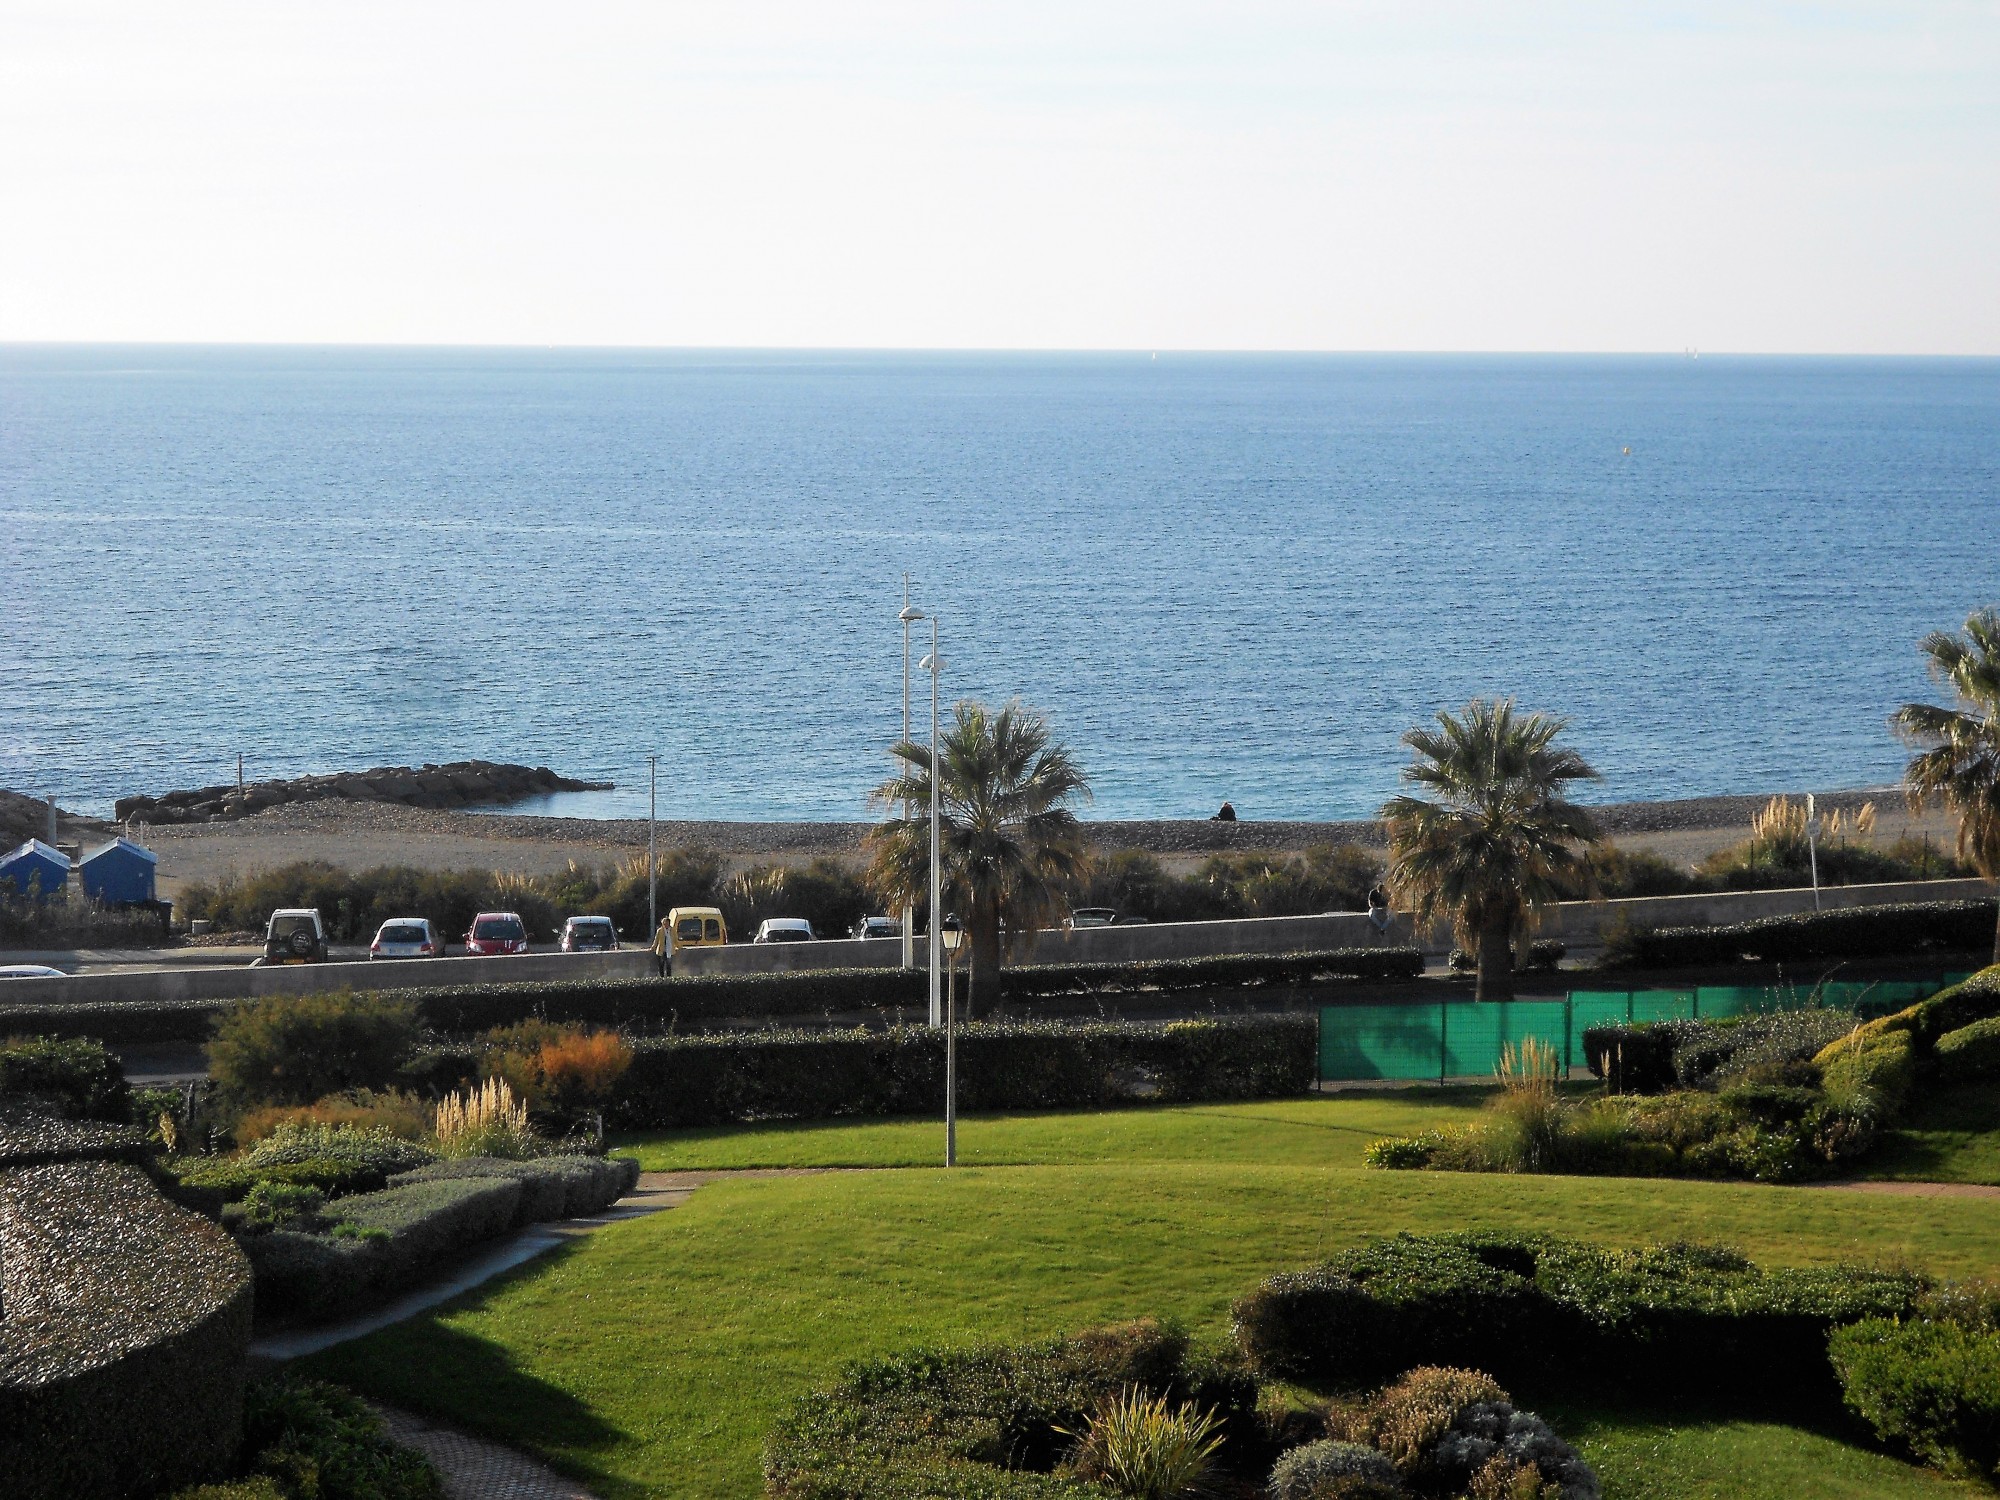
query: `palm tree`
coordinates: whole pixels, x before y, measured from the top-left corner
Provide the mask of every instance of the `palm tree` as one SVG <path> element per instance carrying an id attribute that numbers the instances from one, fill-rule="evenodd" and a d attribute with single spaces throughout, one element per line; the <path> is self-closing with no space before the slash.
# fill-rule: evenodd
<path id="1" fill-rule="evenodd" d="M 1457 940 L 1477 953 L 1476 1000 L 1507 999 L 1512 995 L 1511 943 L 1535 911 L 1562 898 L 1564 886 L 1589 885 L 1588 864 L 1579 849 L 1601 837 L 1589 812 L 1563 799 L 1566 784 L 1598 775 L 1576 752 L 1553 743 L 1566 722 L 1543 714 L 1517 715 L 1512 701 L 1475 699 L 1459 717 L 1440 711 L 1436 728 L 1417 727 L 1402 736 L 1414 759 L 1401 773 L 1404 781 L 1435 793 L 1436 801 L 1399 793 L 1380 809 L 1389 833 L 1391 890 L 1411 912 L 1420 932 L 1442 917 L 1451 920 Z"/>
<path id="2" fill-rule="evenodd" d="M 1064 746 L 1053 740 L 1046 716 L 1015 701 L 995 712 L 970 700 L 956 704 L 953 721 L 941 735 L 940 817 L 945 909 L 960 913 L 972 942 L 972 995 L 988 984 L 997 993 L 1003 922 L 1013 933 L 1033 930 L 1058 904 L 1058 887 L 1082 872 L 1088 854 L 1071 802 L 1090 797 L 1089 781 Z M 929 899 L 929 826 L 927 815 L 908 821 L 893 817 L 869 833 L 871 885 L 898 904 Z M 870 796 L 883 807 L 908 803 L 927 810 L 931 794 L 931 748 L 906 740 L 892 748 L 903 768 Z"/>
<path id="3" fill-rule="evenodd" d="M 1934 675 L 1954 692 L 1961 706 L 1954 709 L 1921 703 L 1905 704 L 1891 716 L 1891 724 L 1906 743 L 1919 749 L 1905 770 L 1906 791 L 1914 811 L 1937 802 L 1958 815 L 1958 852 L 1988 880 L 2000 880 L 2000 610 L 1989 606 L 1968 616 L 1963 637 L 1936 631 L 1919 644 Z M 2000 963 L 2000 922 L 1996 922 L 1993 962 Z"/>

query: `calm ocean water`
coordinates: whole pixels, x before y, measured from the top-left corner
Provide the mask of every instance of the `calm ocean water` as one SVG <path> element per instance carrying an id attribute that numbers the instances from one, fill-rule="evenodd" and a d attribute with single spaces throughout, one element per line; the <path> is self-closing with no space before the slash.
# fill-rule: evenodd
<path id="1" fill-rule="evenodd" d="M 624 787 L 566 810 L 643 813 L 646 753 L 660 753 L 663 816 L 861 817 L 901 718 L 900 574 L 942 619 L 947 696 L 1020 697 L 1048 711 L 1095 777 L 1099 816 L 1204 816 L 1227 796 L 1247 818 L 1363 815 L 1393 789 L 1406 727 L 1473 694 L 1501 692 L 1568 717 L 1610 800 L 1893 781 L 1902 758 L 1883 721 L 1895 703 L 1928 690 L 1914 642 L 2000 596 L 2000 362 L 1743 358 L 1056 356 L 17 347 L 0 350 L 0 781 L 102 812 L 116 795 L 231 779 L 239 749 L 256 776 L 472 756 L 547 764 Z"/>

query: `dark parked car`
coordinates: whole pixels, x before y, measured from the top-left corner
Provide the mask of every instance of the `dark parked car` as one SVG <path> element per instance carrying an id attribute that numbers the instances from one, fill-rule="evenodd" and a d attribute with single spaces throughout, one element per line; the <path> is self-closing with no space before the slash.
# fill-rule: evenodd
<path id="1" fill-rule="evenodd" d="M 561 952 L 616 951 L 620 948 L 619 938 L 612 920 L 608 917 L 587 915 L 567 918 L 560 937 L 559 947 Z"/>

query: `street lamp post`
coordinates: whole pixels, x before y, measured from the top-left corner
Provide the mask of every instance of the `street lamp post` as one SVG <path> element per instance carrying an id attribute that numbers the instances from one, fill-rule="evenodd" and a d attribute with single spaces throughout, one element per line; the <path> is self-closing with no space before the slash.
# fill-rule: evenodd
<path id="1" fill-rule="evenodd" d="M 931 673 L 932 689 L 930 758 L 929 907 L 927 920 L 929 968 L 929 1026 L 936 1030 L 942 1023 L 941 963 L 942 911 L 941 829 L 939 729 L 939 687 L 942 662 L 938 647 L 937 621 L 934 616 L 930 618 L 932 639 L 930 654 L 918 665 Z"/>
<path id="2" fill-rule="evenodd" d="M 649 804 L 648 859 L 649 911 L 648 942 L 652 942 L 657 935 L 658 924 L 656 887 L 657 755 L 649 755 Z"/>
<path id="3" fill-rule="evenodd" d="M 954 919 L 942 931 L 942 941 L 950 956 L 946 1014 L 945 1117 L 946 1134 L 945 1145 L 945 1164 L 947 1168 L 955 1166 L 956 1079 L 955 1074 L 955 977 L 957 956 L 963 940 L 963 931 Z"/>
<path id="4" fill-rule="evenodd" d="M 908 743 L 911 731 L 911 627 L 914 622 L 925 618 L 923 612 L 911 606 L 909 594 L 909 574 L 904 572 L 904 606 L 898 615 L 903 627 L 903 668 L 902 743 Z M 902 912 L 902 967 L 907 970 L 915 967 L 914 926 L 915 908 L 913 899 L 906 899 Z M 911 800 L 904 798 L 903 817 L 906 823 L 912 818 Z"/>
<path id="5" fill-rule="evenodd" d="M 1821 899 L 1817 869 L 1816 842 L 1819 826 L 1814 794 L 1808 792 L 1806 796 L 1806 813 L 1805 828 L 1808 839 L 1814 907 L 1815 911 L 1821 910 Z"/>

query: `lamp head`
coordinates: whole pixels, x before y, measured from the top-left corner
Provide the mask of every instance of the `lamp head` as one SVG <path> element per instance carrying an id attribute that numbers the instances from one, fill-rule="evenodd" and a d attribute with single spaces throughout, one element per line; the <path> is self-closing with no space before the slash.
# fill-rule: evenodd
<path id="1" fill-rule="evenodd" d="M 899 612 L 898 619 L 907 624 L 926 618 L 924 612 L 914 606 L 907 605 Z"/>
<path id="2" fill-rule="evenodd" d="M 926 654 L 919 663 L 919 671 L 940 671 L 943 665 L 941 656 Z"/>
<path id="3" fill-rule="evenodd" d="M 940 938 L 943 948 L 948 952 L 955 953 L 960 947 L 964 938 L 963 930 L 955 917 L 947 916 L 941 926 Z"/>

